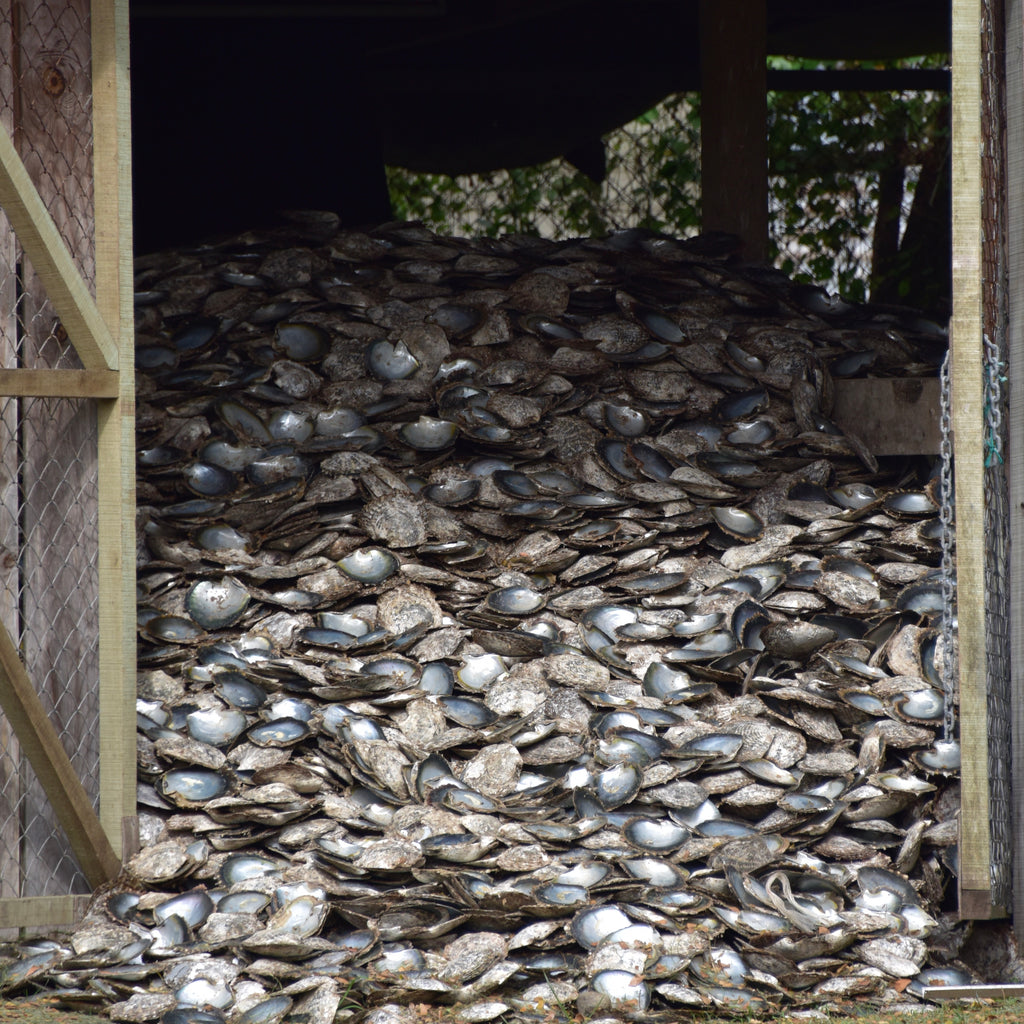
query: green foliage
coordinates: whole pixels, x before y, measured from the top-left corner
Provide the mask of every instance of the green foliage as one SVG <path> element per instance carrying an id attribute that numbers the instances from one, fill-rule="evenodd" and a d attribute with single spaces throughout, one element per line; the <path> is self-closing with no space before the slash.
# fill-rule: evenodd
<path id="1" fill-rule="evenodd" d="M 947 147 L 945 110 L 949 97 L 935 92 L 890 92 L 769 93 L 768 104 L 770 217 L 775 265 L 797 278 L 823 283 L 854 300 L 867 299 L 880 201 L 883 216 L 907 222 L 919 168 L 935 150 Z M 619 228 L 642 227 L 682 237 L 700 230 L 700 125 L 699 96 L 677 94 L 604 138 L 607 169 L 602 183 L 595 183 L 562 158 L 542 165 L 455 178 L 388 168 L 388 181 L 396 217 L 419 220 L 440 233 L 485 236 L 536 234 L 551 237 L 601 236 Z M 859 65 L 770 58 L 771 68 L 808 69 Z M 928 57 L 870 65 L 874 67 L 941 67 L 945 58 Z M 898 197 L 894 206 L 882 196 L 881 179 L 897 174 Z M 890 255 L 886 273 L 900 273 L 899 253 Z"/>

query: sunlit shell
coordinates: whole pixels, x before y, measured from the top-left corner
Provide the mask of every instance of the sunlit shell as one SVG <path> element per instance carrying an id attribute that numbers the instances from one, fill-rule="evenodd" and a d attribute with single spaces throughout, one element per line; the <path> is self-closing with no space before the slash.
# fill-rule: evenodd
<path id="1" fill-rule="evenodd" d="M 941 584 L 926 581 L 926 582 L 912 584 L 904 588 L 898 595 L 896 601 L 897 608 L 921 615 L 935 615 L 941 613 L 945 604 Z"/>
<path id="2" fill-rule="evenodd" d="M 202 769 L 176 769 L 167 772 L 161 777 L 159 788 L 163 794 L 184 805 L 202 803 L 220 796 L 229 790 L 229 782 L 221 773 Z"/>
<path id="3" fill-rule="evenodd" d="M 218 580 L 200 580 L 191 587 L 186 598 L 186 603 L 190 616 L 201 626 L 206 629 L 222 629 L 232 625 L 241 618 L 250 602 L 249 589 L 233 577 L 225 576 Z"/>
<path id="4" fill-rule="evenodd" d="M 211 709 L 192 712 L 187 716 L 188 732 L 196 740 L 216 746 L 226 746 L 238 738 L 248 725 L 247 717 L 243 712 L 229 709 Z"/>
<path id="5" fill-rule="evenodd" d="M 689 875 L 688 871 L 670 861 L 649 857 L 645 858 L 632 858 L 623 861 L 623 866 L 633 877 L 643 881 L 648 884 L 660 888 L 682 887 Z"/>
<path id="6" fill-rule="evenodd" d="M 241 890 L 222 896 L 217 903 L 216 908 L 219 913 L 234 913 L 257 914 L 268 906 L 271 901 L 271 896 L 262 892 Z"/>
<path id="7" fill-rule="evenodd" d="M 338 561 L 338 567 L 347 575 L 358 582 L 370 584 L 380 583 L 398 571 L 398 559 L 388 550 L 381 548 L 365 548 L 351 553 Z"/>
<path id="8" fill-rule="evenodd" d="M 632 923 L 629 917 L 615 904 L 607 904 L 585 910 L 575 915 L 570 925 L 571 933 L 580 944 L 591 949 L 596 948 L 612 934 L 628 926 Z"/>
<path id="9" fill-rule="evenodd" d="M 914 761 L 921 767 L 929 771 L 944 772 L 953 772 L 959 769 L 961 761 L 961 754 L 959 742 L 953 741 L 943 741 L 939 740 L 930 748 L 915 752 Z"/>
<path id="10" fill-rule="evenodd" d="M 715 757 L 725 759 L 733 757 L 741 749 L 743 742 L 743 736 L 726 733 L 711 733 L 686 742 L 679 749 L 679 756 Z"/>
<path id="11" fill-rule="evenodd" d="M 533 891 L 533 895 L 542 902 L 551 906 L 571 908 L 589 904 L 592 900 L 587 888 L 581 885 L 556 882 L 538 886 Z"/>
<path id="12" fill-rule="evenodd" d="M 623 836 L 631 846 L 642 851 L 657 854 L 671 853 L 683 845 L 692 834 L 690 830 L 667 820 L 656 821 L 648 818 L 636 817 L 626 821 L 622 827 Z"/>
<path id="13" fill-rule="evenodd" d="M 642 772 L 634 765 L 629 763 L 611 767 L 602 772 L 595 778 L 593 788 L 598 801 L 604 809 L 610 810 L 630 802 L 638 793 L 642 779 Z"/>
<path id="14" fill-rule="evenodd" d="M 598 973 L 590 980 L 594 990 L 608 998 L 611 1009 L 616 1012 L 641 1013 L 649 1008 L 651 996 L 650 989 L 643 979 L 628 971 L 606 970 Z"/>
<path id="15" fill-rule="evenodd" d="M 941 720 L 945 706 L 945 699 L 942 693 L 933 689 L 923 689 L 906 694 L 894 699 L 893 704 L 900 715 L 912 721 L 931 722 Z"/>
<path id="16" fill-rule="evenodd" d="M 310 729 L 306 722 L 290 717 L 286 717 L 255 725 L 245 734 L 248 741 L 258 746 L 269 747 L 288 747 L 300 742 L 310 735 Z"/>
<path id="17" fill-rule="evenodd" d="M 455 673 L 456 679 L 466 688 L 477 691 L 484 690 L 495 680 L 507 671 L 508 666 L 500 656 L 492 654 L 465 657 L 462 665 Z"/>
<path id="18" fill-rule="evenodd" d="M 220 867 L 220 875 L 226 885 L 233 885 L 279 874 L 281 869 L 281 864 L 264 856 L 251 854 L 235 854 L 226 858 Z"/>
<path id="19" fill-rule="evenodd" d="M 546 602 L 544 596 L 526 587 L 509 587 L 490 592 L 486 600 L 487 607 L 501 614 L 519 616 L 524 616 L 533 614 L 543 608 Z"/>

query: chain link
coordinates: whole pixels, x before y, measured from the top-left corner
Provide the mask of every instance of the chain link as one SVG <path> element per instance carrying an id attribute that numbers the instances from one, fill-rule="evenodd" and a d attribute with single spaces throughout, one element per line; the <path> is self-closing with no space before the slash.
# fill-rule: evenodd
<path id="1" fill-rule="evenodd" d="M 1001 420 L 1001 386 L 1006 380 L 998 346 L 989 336 L 984 335 L 984 413 L 986 424 L 985 449 L 985 468 L 1003 463 Z"/>
<path id="2" fill-rule="evenodd" d="M 953 561 L 954 535 L 954 499 L 951 412 L 950 356 L 948 349 L 940 371 L 941 402 L 940 407 L 940 486 L 941 496 L 940 513 L 942 558 L 940 576 L 943 599 L 941 622 L 942 650 L 942 680 L 944 695 L 943 740 L 953 740 L 955 725 L 954 704 L 956 671 L 954 630 L 955 626 L 955 582 Z"/>

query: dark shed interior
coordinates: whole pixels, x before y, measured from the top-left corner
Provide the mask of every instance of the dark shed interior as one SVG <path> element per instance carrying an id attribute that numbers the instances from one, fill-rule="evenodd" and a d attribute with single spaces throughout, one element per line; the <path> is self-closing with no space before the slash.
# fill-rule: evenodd
<path id="1" fill-rule="evenodd" d="M 136 249 L 141 252 L 261 223 L 281 208 L 331 209 L 351 226 L 390 218 L 384 164 L 452 174 L 526 165 L 563 155 L 585 171 L 600 157 L 599 138 L 674 92 L 699 89 L 702 82 L 698 0 L 641 0 L 625 5 L 607 0 L 527 0 L 515 3 L 480 3 L 475 0 L 384 0 L 373 3 L 258 4 L 249 2 L 174 4 L 137 0 L 131 4 L 134 192 Z M 767 0 L 767 53 L 827 59 L 877 59 L 949 51 L 950 3 Z M 738 29 L 747 4 L 735 4 Z"/>

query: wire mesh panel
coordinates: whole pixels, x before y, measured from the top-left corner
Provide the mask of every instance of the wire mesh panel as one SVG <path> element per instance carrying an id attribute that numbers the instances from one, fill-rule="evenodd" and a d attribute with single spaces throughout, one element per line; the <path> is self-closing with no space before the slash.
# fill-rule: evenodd
<path id="1" fill-rule="evenodd" d="M 99 741 L 98 447 L 97 402 L 91 398 L 0 397 L 0 624 L 15 644 L 35 692 L 94 808 L 100 802 Z M 95 291 L 90 4 L 85 0 L 49 4 L 27 0 L 0 1 L 0 46 L 6 58 L 0 63 L 0 124 L 13 140 L 19 156 L 88 289 Z M 46 794 L 9 722 L 0 720 L 0 897 L 61 896 L 89 891 L 89 886 Z M 0 216 L 0 370 L 74 370 L 82 366 L 36 270 L 6 218 Z"/>
<path id="2" fill-rule="evenodd" d="M 985 644 L 987 655 L 989 806 L 993 905 L 1005 908 L 1010 905 L 1012 870 L 1012 817 L 1010 767 L 1011 708 L 1010 703 L 1010 510 L 1004 453 L 1005 449 L 1006 397 L 1004 388 L 1008 317 L 1007 268 L 1007 244 L 1004 197 L 1006 193 L 1004 18 L 1002 0 L 984 0 L 982 5 L 981 78 L 983 137 L 982 165 L 983 200 L 982 215 L 982 318 L 986 342 L 985 385 L 986 442 L 984 488 L 987 559 L 985 570 Z"/>
<path id="3" fill-rule="evenodd" d="M 771 93 L 769 107 L 769 217 L 774 262 L 795 278 L 819 284 L 859 301 L 868 299 L 873 283 L 885 279 L 882 301 L 910 301 L 904 290 L 917 265 L 933 251 L 939 264 L 946 259 L 942 249 L 922 240 L 914 258 L 905 245 L 918 238 L 930 204 L 937 202 L 935 221 L 948 222 L 948 209 L 937 197 L 946 185 L 945 169 L 948 156 L 947 96 L 935 89 L 870 92 Z M 672 95 L 637 119 L 603 137 L 603 160 L 594 153 L 581 168 L 562 158 L 540 165 L 453 177 L 388 169 L 393 207 L 400 218 L 419 219 L 442 234 L 467 235 L 535 234 L 558 239 L 580 236 L 599 236 L 622 229 L 648 228 L 679 237 L 695 233 L 700 226 L 700 97 L 689 93 Z M 948 303 L 948 273 L 939 270 L 921 304 L 931 307 L 940 299 Z"/>
<path id="4" fill-rule="evenodd" d="M 422 220 L 443 234 L 477 236 L 530 233 L 557 239 L 584 236 L 599 236 L 615 230 L 643 227 L 690 235 L 700 223 L 699 183 L 700 149 L 699 98 L 682 94 L 670 97 L 639 118 L 604 137 L 602 157 L 580 169 L 562 157 L 540 165 L 456 176 L 410 172 L 399 168 L 389 168 L 388 177 L 395 213 L 404 218 Z"/>
<path id="5" fill-rule="evenodd" d="M 0 116 L 8 130 L 13 129 L 20 156 L 87 285 L 95 278 L 93 195 L 92 90 L 90 32 L 90 4 L 84 0 L 64 0 L 60 3 L 48 3 L 43 0 L 3 0 L 11 33 L 3 52 L 10 55 L 12 82 L 0 101 L 4 107 Z"/>
<path id="6" fill-rule="evenodd" d="M 96 498 L 95 403 L 89 400 L 8 398 L 0 401 L 0 450 L 16 454 L 14 476 L 4 481 L 0 511 L 0 548 L 4 557 L 0 602 L 8 632 L 16 639 L 29 676 L 50 719 L 57 724 L 65 749 L 96 807 L 99 795 L 98 700 L 97 688 L 98 658 L 97 540 L 95 514 Z M 88 887 L 32 769 L 22 757 L 17 765 L 6 764 L 5 779 L 14 767 L 14 778 L 5 783 L 0 868 L 6 896 L 36 896 L 88 891 Z M 11 893 L 17 878 L 19 891 Z"/>

